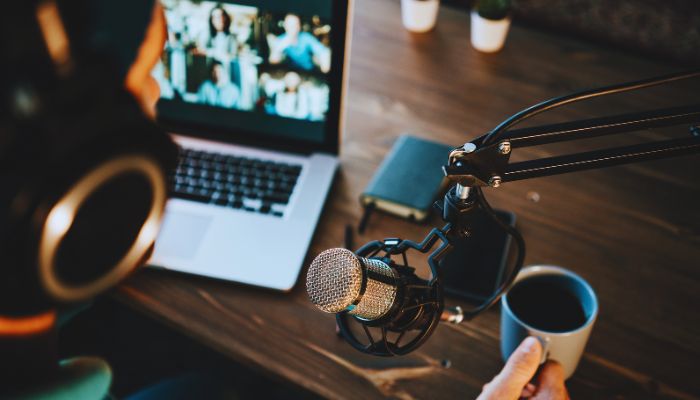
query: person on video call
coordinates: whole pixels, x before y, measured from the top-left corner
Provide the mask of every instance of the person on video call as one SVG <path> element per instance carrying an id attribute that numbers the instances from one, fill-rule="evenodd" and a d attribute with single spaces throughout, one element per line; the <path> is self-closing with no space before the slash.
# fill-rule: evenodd
<path id="1" fill-rule="evenodd" d="M 220 61 L 214 60 L 210 69 L 210 78 L 202 83 L 197 92 L 199 102 L 204 104 L 227 108 L 237 108 L 240 97 L 240 92 L 236 85 L 231 82 L 229 75 Z"/>
<path id="2" fill-rule="evenodd" d="M 284 88 L 276 93 L 274 101 L 276 114 L 280 116 L 301 119 L 307 119 L 309 115 L 309 110 L 308 97 L 303 89 L 301 77 L 295 72 L 287 72 L 283 78 Z"/>
<path id="3" fill-rule="evenodd" d="M 204 30 L 198 39 L 196 53 L 205 55 L 226 64 L 235 57 L 238 48 L 238 44 L 231 30 L 232 18 L 224 8 L 219 5 L 212 9 L 209 16 L 209 28 Z"/>
<path id="4" fill-rule="evenodd" d="M 564 382 L 564 373 L 561 365 L 555 362 L 549 361 L 542 366 L 541 370 L 537 373 L 543 350 L 538 340 L 531 336 L 522 342 L 509 358 L 500 373 L 484 386 L 478 400 L 516 400 L 522 397 L 540 400 L 565 400 L 569 398 Z M 125 81 L 125 86 L 141 104 L 145 114 L 155 119 L 155 105 L 160 96 L 159 86 L 150 73 L 160 58 L 165 42 L 165 19 L 160 5 L 156 1 L 153 18 L 140 48 L 138 57 L 131 67 Z M 207 398 L 228 398 L 222 391 L 220 396 L 211 395 Z M 202 394 L 201 387 L 197 387 L 192 393 Z M 207 383 L 208 387 L 213 389 L 211 384 Z M 180 391 L 180 395 L 188 391 Z"/>
<path id="5" fill-rule="evenodd" d="M 300 68 L 307 71 L 310 71 L 317 67 L 321 72 L 326 73 L 330 70 L 331 59 L 330 54 L 330 50 L 325 46 L 311 33 L 301 31 L 301 21 L 299 16 L 291 13 L 285 16 L 283 24 L 285 33 L 277 37 L 273 35 L 268 35 L 268 40 L 270 47 L 269 63 L 274 64 L 287 63 L 294 67 Z"/>

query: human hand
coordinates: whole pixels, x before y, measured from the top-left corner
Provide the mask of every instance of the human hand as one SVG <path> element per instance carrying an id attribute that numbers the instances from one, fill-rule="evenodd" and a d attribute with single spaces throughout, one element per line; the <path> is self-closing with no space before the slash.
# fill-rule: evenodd
<path id="1" fill-rule="evenodd" d="M 288 35 L 286 35 L 286 36 L 280 39 L 278 39 L 277 43 L 278 51 L 283 51 L 287 49 L 289 47 L 295 44 L 295 39 Z"/>
<path id="2" fill-rule="evenodd" d="M 552 361 L 545 363 L 536 379 L 534 385 L 531 381 L 537 371 L 542 355 L 542 348 L 540 342 L 535 337 L 527 337 L 511 355 L 500 373 L 484 386 L 482 391 L 477 400 L 515 400 L 519 398 L 525 398 L 537 400 L 564 400 L 569 399 L 568 393 L 564 384 L 564 374 L 563 369 L 559 363 Z"/>

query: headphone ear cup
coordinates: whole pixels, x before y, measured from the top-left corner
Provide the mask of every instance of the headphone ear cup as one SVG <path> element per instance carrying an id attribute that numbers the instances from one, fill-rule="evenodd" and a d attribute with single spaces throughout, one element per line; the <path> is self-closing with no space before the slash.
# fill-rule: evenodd
<path id="1" fill-rule="evenodd" d="M 166 174 L 176 163 L 177 149 L 168 136 L 144 117 L 136 102 L 128 94 L 121 102 L 93 113 L 93 123 L 75 127 L 84 130 L 79 145 L 71 150 L 73 162 L 66 162 L 61 170 L 66 171 L 64 176 L 57 176 L 50 180 L 59 183 L 58 190 L 49 197 L 49 207 L 44 207 L 37 227 L 36 258 L 39 280 L 43 288 L 52 299 L 62 302 L 73 302 L 88 299 L 115 285 L 142 263 L 154 242 L 160 225 L 167 196 Z"/>
<path id="2" fill-rule="evenodd" d="M 0 177 L 4 178 L 0 198 L 0 253 L 0 315 L 34 315 L 55 307 L 57 303 L 68 303 L 86 300 L 117 283 L 144 260 L 156 236 L 167 196 L 166 172 L 175 167 L 178 149 L 165 133 L 145 117 L 137 102 L 123 87 L 124 73 L 133 62 L 133 52 L 143 40 L 142 34 L 105 36 L 105 26 L 96 16 L 116 22 L 132 34 L 136 25 L 146 27 L 151 17 L 153 5 L 145 2 L 110 7 L 129 11 L 129 25 L 112 15 L 96 12 L 104 9 L 92 2 L 59 2 L 58 14 L 67 30 L 71 56 L 69 68 L 59 68 L 37 23 L 36 4 L 32 1 L 19 3 L 0 15 L 0 31 L 12 33 L 0 41 L 0 48 L 7 57 L 4 74 L 0 74 Z M 135 49 L 116 48 L 108 38 L 119 44 L 132 43 Z M 129 62 L 119 63 L 126 53 Z"/>
<path id="3" fill-rule="evenodd" d="M 156 238 L 167 196 L 166 172 L 173 168 L 177 160 L 177 148 L 167 135 L 143 115 L 136 101 L 125 92 L 113 92 L 106 101 L 104 95 L 92 100 L 93 108 L 83 104 L 83 114 L 67 114 L 57 106 L 59 118 L 54 114 L 41 119 L 43 127 L 25 127 L 18 135 L 32 131 L 37 140 L 30 144 L 26 139 L 14 148 L 18 154 L 10 165 L 10 181 L 17 184 L 5 195 L 0 195 L 3 203 L 3 216 L 12 228 L 12 235 L 5 235 L 1 244 L 3 258 L 16 260 L 2 273 L 12 277 L 16 286 L 0 293 L 0 316 L 6 308 L 8 313 L 38 312 L 54 304 L 84 301 L 115 285 L 144 261 Z M 7 280 L 3 279 L 0 289 L 5 289 Z"/>
<path id="4" fill-rule="evenodd" d="M 61 302 L 74 302 L 88 299 L 118 283 L 141 262 L 155 240 L 162 217 L 167 196 L 163 171 L 151 156 L 140 154 L 119 154 L 95 167 L 74 183 L 58 200 L 48 212 L 39 233 L 37 257 L 39 281 L 49 297 Z"/>

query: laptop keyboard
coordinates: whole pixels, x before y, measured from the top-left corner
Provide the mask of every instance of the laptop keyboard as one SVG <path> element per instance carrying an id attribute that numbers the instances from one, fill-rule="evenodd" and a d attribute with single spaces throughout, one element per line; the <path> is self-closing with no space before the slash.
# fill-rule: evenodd
<path id="1" fill-rule="evenodd" d="M 282 217 L 302 169 L 301 165 L 288 164 L 266 160 L 180 148 L 178 167 L 168 177 L 171 187 L 171 197 L 182 199 Z"/>

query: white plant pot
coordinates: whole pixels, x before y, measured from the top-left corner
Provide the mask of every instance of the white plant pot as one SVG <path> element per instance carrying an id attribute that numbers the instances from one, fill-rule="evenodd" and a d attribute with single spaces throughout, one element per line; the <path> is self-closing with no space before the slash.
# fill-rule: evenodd
<path id="1" fill-rule="evenodd" d="M 435 25 L 440 4 L 439 0 L 401 0 L 401 7 L 403 24 L 407 30 L 414 32 L 426 32 L 432 29 Z"/>
<path id="2" fill-rule="evenodd" d="M 490 53 L 499 51 L 503 47 L 510 25 L 511 21 L 510 17 L 500 20 L 492 20 L 481 17 L 476 11 L 471 11 L 471 42 L 474 48 L 482 52 Z"/>

